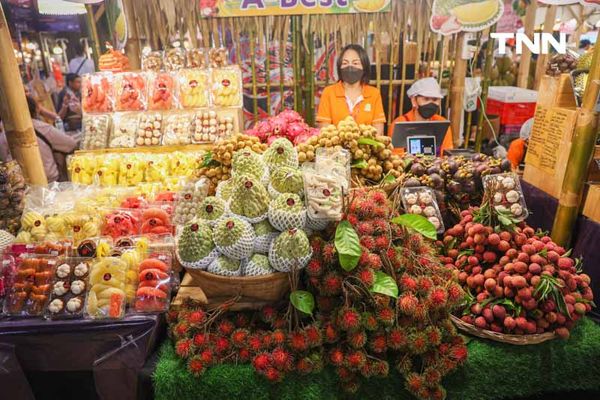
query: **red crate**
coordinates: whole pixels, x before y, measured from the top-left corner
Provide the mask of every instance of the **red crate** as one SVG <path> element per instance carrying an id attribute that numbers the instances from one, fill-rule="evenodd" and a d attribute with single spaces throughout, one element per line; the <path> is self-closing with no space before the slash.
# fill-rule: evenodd
<path id="1" fill-rule="evenodd" d="M 487 101 L 486 113 L 492 115 L 496 115 L 500 116 L 500 125 L 521 125 L 526 121 L 534 116 L 536 106 L 536 102 L 522 102 L 508 103 L 488 98 Z"/>

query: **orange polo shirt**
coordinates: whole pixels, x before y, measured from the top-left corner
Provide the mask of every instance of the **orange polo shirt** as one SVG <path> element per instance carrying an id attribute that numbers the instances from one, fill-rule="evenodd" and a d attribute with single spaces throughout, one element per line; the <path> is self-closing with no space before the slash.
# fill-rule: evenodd
<path id="1" fill-rule="evenodd" d="M 392 137 L 393 133 L 393 128 L 396 123 L 401 122 L 411 122 L 416 121 L 415 111 L 417 110 L 413 109 L 401 116 L 400 116 L 393 121 L 392 125 L 388 131 L 388 136 Z M 453 137 L 452 132 L 450 126 L 445 135 L 442 143 L 440 147 L 440 156 L 442 156 L 445 149 L 446 150 L 453 149 Z M 437 114 L 429 119 L 431 121 L 444 121 L 447 119 Z M 396 153 L 404 153 L 405 150 L 402 148 L 398 148 L 393 151 Z"/>
<path id="2" fill-rule="evenodd" d="M 364 124 L 371 125 L 377 123 L 385 123 L 386 120 L 383 108 L 381 95 L 377 88 L 367 85 L 362 85 L 362 94 L 363 100 L 355 106 L 352 112 L 350 112 L 346 99 L 343 83 L 340 81 L 325 88 L 320 99 L 316 121 L 320 123 L 327 123 L 336 124 L 350 115 L 351 115 L 358 124 Z"/>
<path id="3" fill-rule="evenodd" d="M 525 140 L 521 138 L 517 138 L 511 142 L 509 148 L 507 152 L 507 158 L 511 163 L 513 169 L 517 169 L 522 161 L 525 155 L 526 146 L 525 145 Z"/>

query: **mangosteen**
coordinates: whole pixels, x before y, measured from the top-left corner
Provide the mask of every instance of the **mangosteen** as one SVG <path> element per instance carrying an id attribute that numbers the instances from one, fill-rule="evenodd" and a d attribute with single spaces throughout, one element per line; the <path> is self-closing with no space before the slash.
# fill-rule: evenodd
<path id="1" fill-rule="evenodd" d="M 440 175 L 436 173 L 433 173 L 429 175 L 431 183 L 432 183 L 434 188 L 437 189 L 443 188 L 444 182 Z"/>
<path id="2" fill-rule="evenodd" d="M 452 174 L 453 174 L 457 171 L 459 166 L 457 162 L 453 160 L 449 160 L 448 163 L 448 172 Z"/>
<path id="3" fill-rule="evenodd" d="M 421 182 L 417 178 L 411 177 L 404 183 L 404 187 L 416 187 L 421 186 Z"/>
<path id="4" fill-rule="evenodd" d="M 465 181 L 462 186 L 464 191 L 468 193 L 471 193 L 475 191 L 476 187 L 475 182 L 472 180 L 467 180 L 469 181 Z"/>
<path id="5" fill-rule="evenodd" d="M 500 167 L 493 167 L 490 172 L 492 174 L 498 174 L 502 172 Z"/>
<path id="6" fill-rule="evenodd" d="M 485 154 L 479 153 L 475 153 L 471 158 L 472 161 L 477 162 L 481 162 L 486 160 L 487 156 Z"/>
<path id="7" fill-rule="evenodd" d="M 462 189 L 462 185 L 458 182 L 454 180 L 451 180 L 446 186 L 446 188 L 450 194 L 455 194 L 459 193 Z"/>
<path id="8" fill-rule="evenodd" d="M 439 174 L 440 170 L 439 166 L 433 165 L 427 169 L 427 174 L 431 175 L 434 174 Z"/>
<path id="9" fill-rule="evenodd" d="M 419 176 L 423 175 L 426 171 L 425 167 L 422 164 L 418 163 L 414 163 L 411 167 L 411 168 L 410 172 L 417 176 Z"/>

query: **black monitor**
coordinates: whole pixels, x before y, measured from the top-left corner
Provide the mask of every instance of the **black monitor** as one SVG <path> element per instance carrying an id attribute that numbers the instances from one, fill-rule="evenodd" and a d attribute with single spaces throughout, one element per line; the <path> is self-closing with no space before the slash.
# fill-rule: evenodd
<path id="1" fill-rule="evenodd" d="M 450 125 L 450 121 L 417 121 L 398 122 L 394 125 L 394 129 L 392 139 L 392 145 L 396 148 L 403 148 L 412 153 L 411 148 L 414 150 L 417 146 L 422 144 L 424 149 L 428 151 L 428 145 L 431 144 L 431 138 L 434 137 L 435 154 L 439 154 L 439 149 L 444 139 L 444 137 Z M 416 139 L 420 139 L 419 143 Z M 412 140 L 408 139 L 415 138 Z"/>

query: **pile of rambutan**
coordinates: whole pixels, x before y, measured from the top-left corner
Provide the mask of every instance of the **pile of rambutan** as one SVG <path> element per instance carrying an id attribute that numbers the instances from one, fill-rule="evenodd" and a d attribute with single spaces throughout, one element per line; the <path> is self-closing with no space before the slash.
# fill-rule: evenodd
<path id="1" fill-rule="evenodd" d="M 593 305 L 593 296 L 589 276 L 581 272 L 581 262 L 570 257 L 570 253 L 555 243 L 544 232 L 536 232 L 523 222 L 502 224 L 500 218 L 494 218 L 493 209 L 484 203 L 481 208 L 473 208 L 462 212 L 460 222 L 446 231 L 443 240 L 437 243 L 442 249 L 441 261 L 448 267 L 455 269 L 460 283 L 469 294 L 460 315 L 463 321 L 479 328 L 500 333 L 521 335 L 554 332 L 561 338 L 569 338 L 569 332 L 577 320 L 590 311 Z"/>

